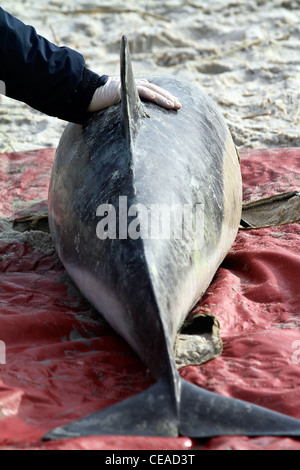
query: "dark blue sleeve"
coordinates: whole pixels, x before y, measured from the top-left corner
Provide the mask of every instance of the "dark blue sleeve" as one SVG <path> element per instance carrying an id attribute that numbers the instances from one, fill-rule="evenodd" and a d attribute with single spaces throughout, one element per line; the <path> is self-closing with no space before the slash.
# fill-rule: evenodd
<path id="1" fill-rule="evenodd" d="M 6 95 L 17 100 L 25 102 L 30 106 L 46 114 L 60 118 L 67 121 L 82 123 L 86 116 L 86 110 L 96 88 L 106 83 L 108 76 L 101 77 L 87 68 L 84 59 L 81 54 L 67 47 L 59 47 L 38 35 L 32 26 L 28 26 L 6 12 L 0 6 L 0 80 L 4 81 L 6 89 Z"/>

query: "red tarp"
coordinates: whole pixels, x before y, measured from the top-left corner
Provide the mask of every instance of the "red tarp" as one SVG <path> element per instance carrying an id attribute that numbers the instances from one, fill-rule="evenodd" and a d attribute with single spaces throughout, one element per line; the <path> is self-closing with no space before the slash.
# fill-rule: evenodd
<path id="1" fill-rule="evenodd" d="M 169 438 L 103 436 L 42 443 L 41 436 L 47 431 L 135 394 L 153 383 L 144 366 L 125 342 L 106 325 L 72 285 L 56 255 L 47 244 L 47 235 L 41 235 L 40 239 L 33 241 L 28 234 L 9 237 L 2 219 L 12 219 L 18 214 L 29 214 L 46 206 L 47 190 L 54 153 L 53 148 L 23 153 L 0 154 L 0 232 L 0 307 L 0 339 L 6 364 L 0 365 L 0 449 L 177 449 L 189 450 L 194 447 L 205 449 L 300 449 L 300 440 L 274 437 L 255 438 L 226 436 L 205 441 L 191 439 L 187 437 Z M 213 313 L 220 321 L 224 350 L 221 356 L 201 366 L 183 367 L 180 372 L 185 378 L 205 388 L 225 395 L 244 399 L 296 417 L 300 418 L 300 306 L 299 283 L 300 261 L 300 224 L 294 223 L 278 227 L 240 231 L 232 249 L 217 272 L 211 286 L 198 305 L 199 310 Z M 245 201 L 300 188 L 300 149 L 271 149 L 267 150 L 243 150 L 241 154 Z"/>

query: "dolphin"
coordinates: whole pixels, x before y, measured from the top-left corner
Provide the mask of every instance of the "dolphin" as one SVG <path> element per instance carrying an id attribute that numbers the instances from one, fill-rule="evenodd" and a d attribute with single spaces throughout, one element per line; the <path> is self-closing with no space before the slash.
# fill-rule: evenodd
<path id="1" fill-rule="evenodd" d="M 211 99 L 197 87 L 171 76 L 160 75 L 146 78 L 179 98 L 183 108 L 179 111 L 167 110 L 153 103 L 140 101 L 134 78 L 127 39 L 124 35 L 121 40 L 121 102 L 91 116 L 83 126 L 69 123 L 65 129 L 58 146 L 49 187 L 49 225 L 57 252 L 65 268 L 83 294 L 108 322 L 129 344 L 147 366 L 155 381 L 154 385 L 139 394 L 49 432 L 44 436 L 45 440 L 96 435 L 123 435 L 211 437 L 221 435 L 300 435 L 300 420 L 242 401 L 208 391 L 184 380 L 177 370 L 174 357 L 174 340 L 187 315 L 208 287 L 216 271 L 235 239 L 240 223 L 242 204 L 242 182 L 238 155 L 225 121 Z M 161 208 L 171 210 L 160 216 Z"/>

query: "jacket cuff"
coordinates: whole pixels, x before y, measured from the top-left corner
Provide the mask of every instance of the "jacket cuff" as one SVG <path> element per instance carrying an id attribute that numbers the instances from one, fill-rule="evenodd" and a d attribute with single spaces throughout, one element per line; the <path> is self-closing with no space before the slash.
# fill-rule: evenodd
<path id="1" fill-rule="evenodd" d="M 96 89 L 106 83 L 108 79 L 107 75 L 100 76 L 89 69 L 85 67 L 83 70 L 82 78 L 77 88 L 74 92 L 69 99 L 68 105 L 60 117 L 60 118 L 74 123 L 81 124 L 84 122 L 87 116 L 87 109 Z"/>

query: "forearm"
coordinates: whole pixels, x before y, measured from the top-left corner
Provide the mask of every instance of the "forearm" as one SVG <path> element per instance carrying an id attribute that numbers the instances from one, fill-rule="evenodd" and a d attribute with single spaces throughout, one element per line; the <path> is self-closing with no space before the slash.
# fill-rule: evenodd
<path id="1" fill-rule="evenodd" d="M 102 77 L 86 68 L 84 59 L 81 54 L 67 47 L 58 47 L 36 33 L 35 28 L 26 25 L 0 8 L 0 79 L 5 82 L 7 96 L 19 100 L 44 113 L 69 121 L 81 123 L 84 119 L 88 106 L 97 87 L 106 82 L 107 76 Z"/>

